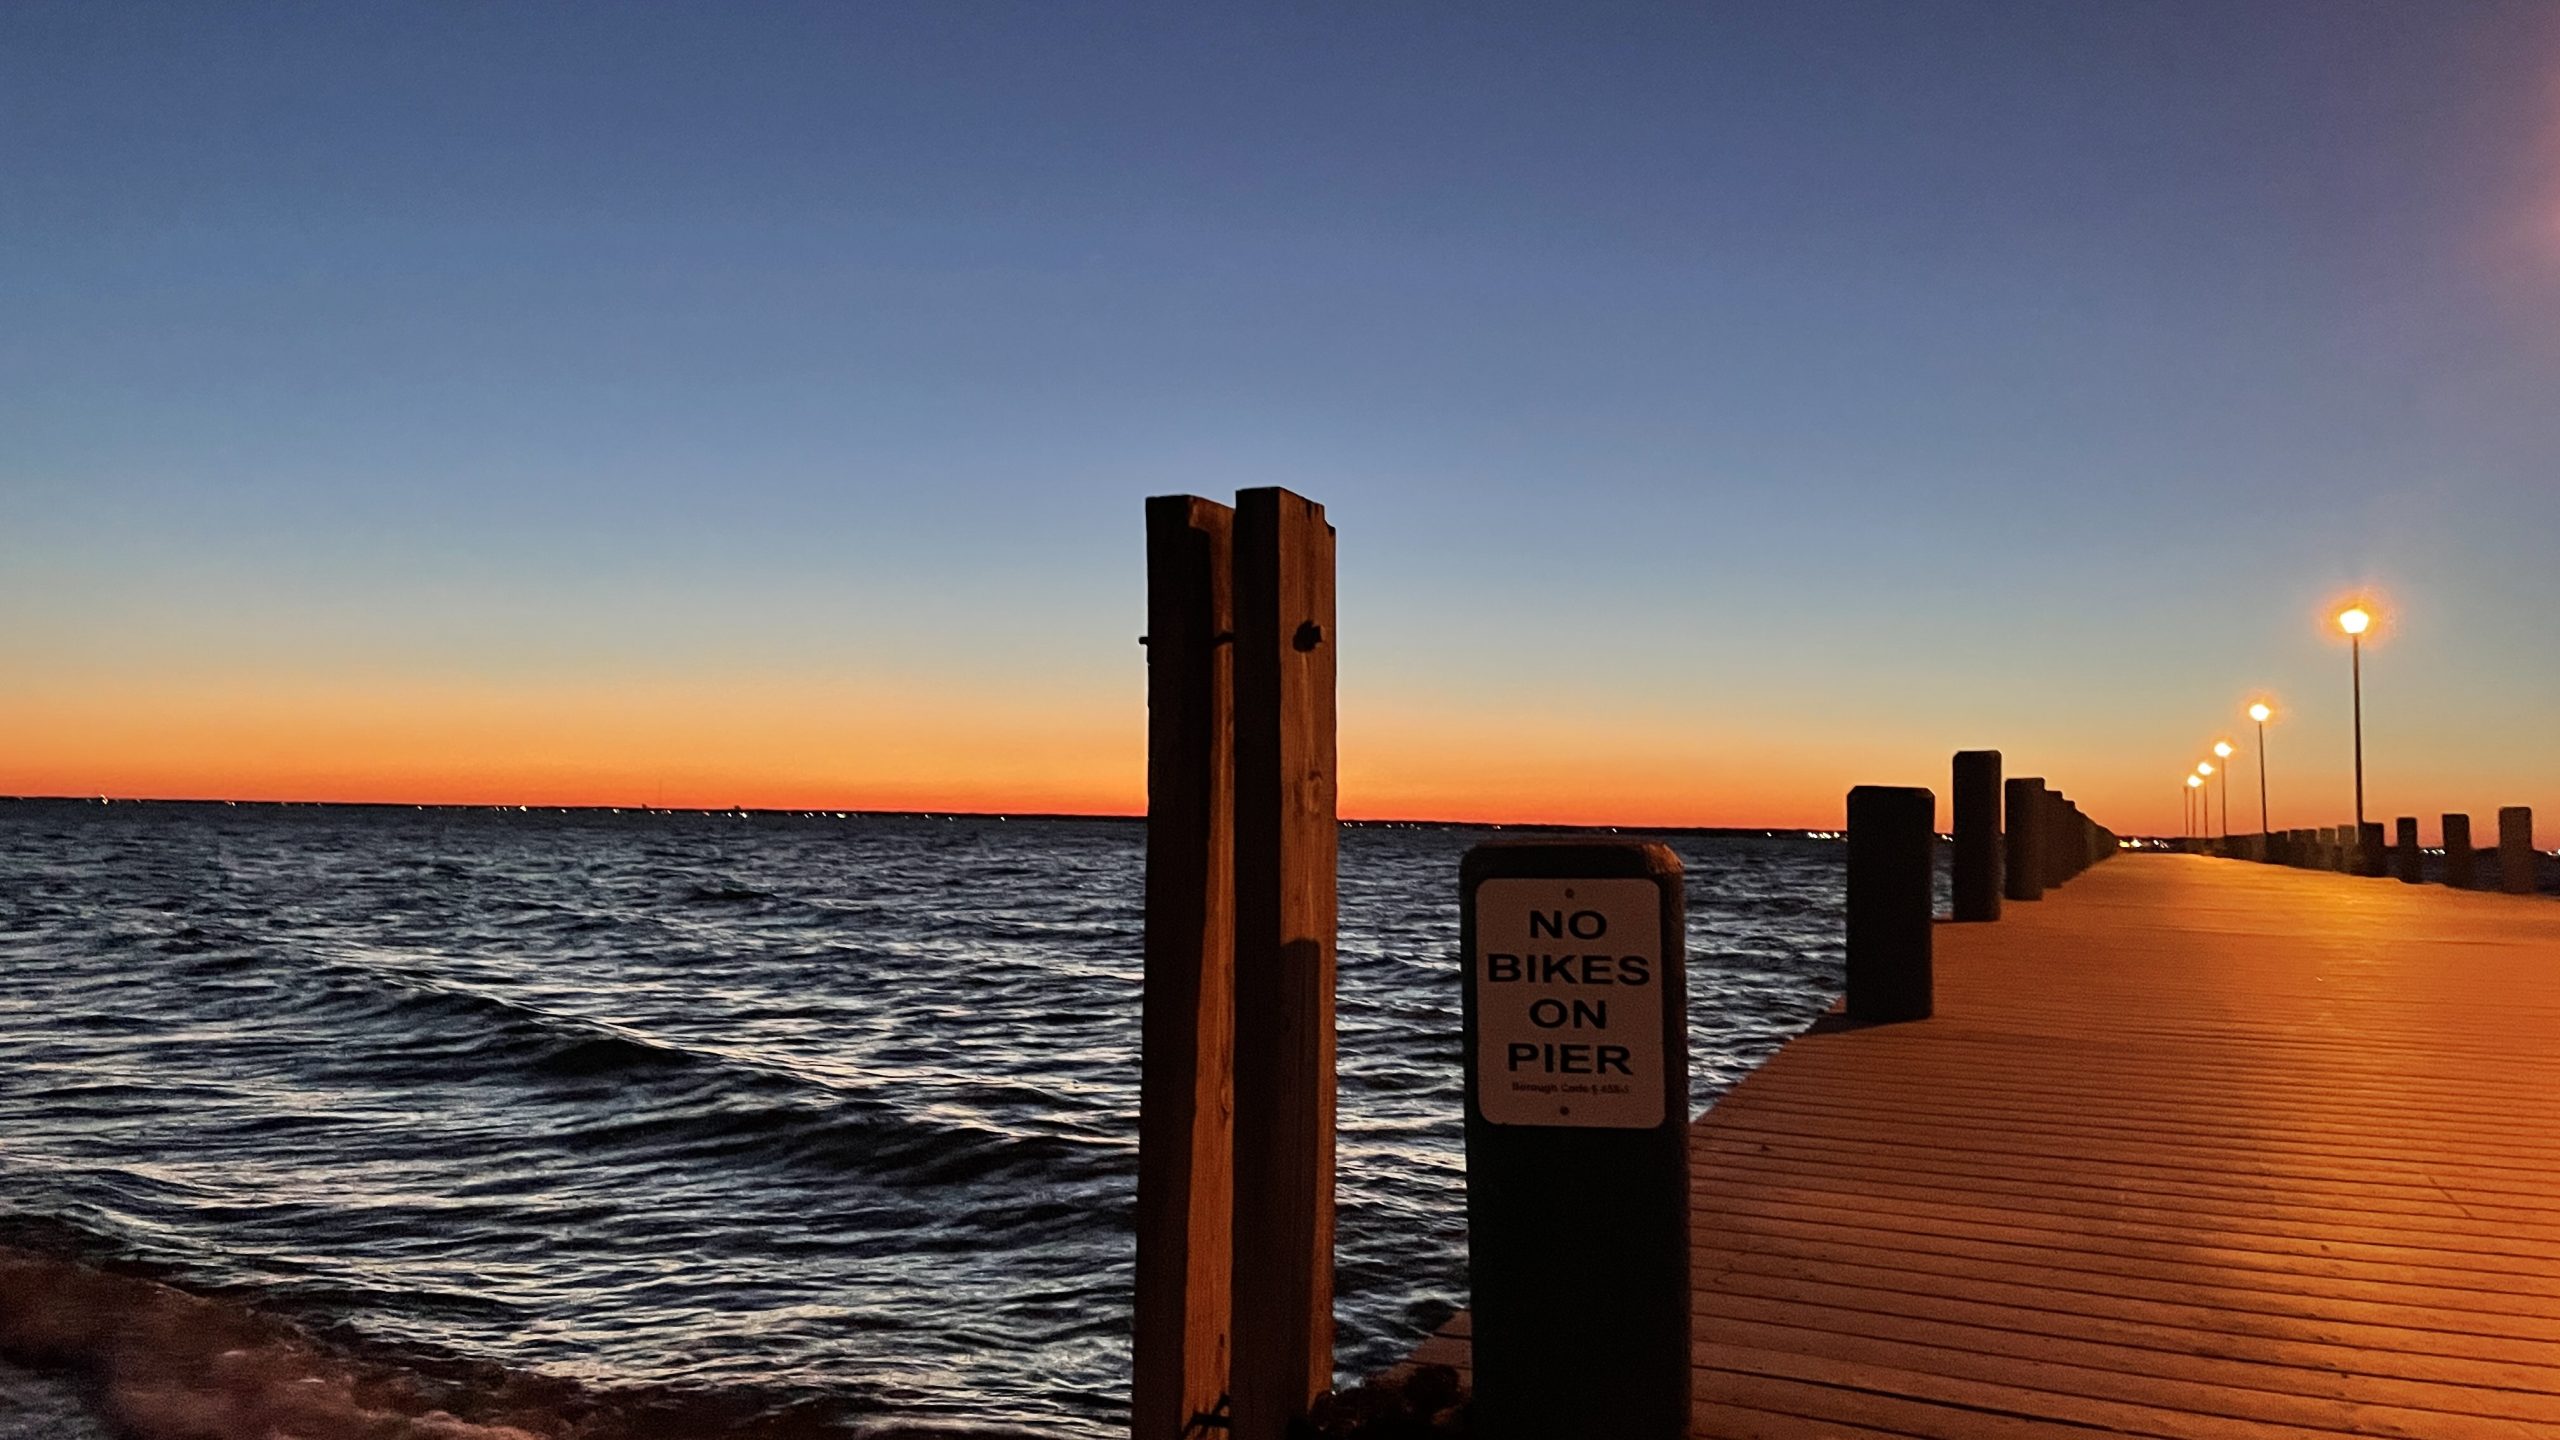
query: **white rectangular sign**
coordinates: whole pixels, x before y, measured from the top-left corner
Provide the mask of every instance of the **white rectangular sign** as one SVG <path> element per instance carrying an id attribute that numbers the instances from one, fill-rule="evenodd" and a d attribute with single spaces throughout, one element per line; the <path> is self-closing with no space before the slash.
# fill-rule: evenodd
<path id="1" fill-rule="evenodd" d="M 1498 879 L 1481 881 L 1475 892 L 1476 918 L 1477 1104 L 1485 1119 L 1495 1124 L 1650 1129 L 1664 1123 L 1665 1075 L 1660 889 L 1652 879 Z"/>

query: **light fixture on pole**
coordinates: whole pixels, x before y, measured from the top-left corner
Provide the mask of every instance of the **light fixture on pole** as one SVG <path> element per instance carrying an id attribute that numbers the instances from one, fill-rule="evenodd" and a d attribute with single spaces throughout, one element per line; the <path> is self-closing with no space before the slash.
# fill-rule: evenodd
<path id="1" fill-rule="evenodd" d="M 2222 818 L 2221 832 L 2226 841 L 2229 837 L 2228 820 L 2228 802 L 2229 758 L 2234 752 L 2234 748 L 2228 740 L 2218 740 L 2213 747 L 2215 755 L 2224 762 L 2220 786 Z"/>
<path id="2" fill-rule="evenodd" d="M 2190 815 L 2189 826 L 2191 835 L 2197 828 L 2193 816 L 2193 808 L 2203 782 L 2201 776 L 2191 772 L 2186 778 L 2185 784 L 2188 790 L 2190 805 Z"/>
<path id="3" fill-rule="evenodd" d="M 2361 737 L 2361 637 L 2371 625 L 2373 616 L 2360 605 L 2351 605 L 2336 616 L 2337 625 L 2351 640 L 2351 670 L 2353 689 L 2355 798 L 2355 813 L 2360 845 L 2365 818 L 2363 768 Z"/>
<path id="4" fill-rule="evenodd" d="M 2257 726 L 2259 770 L 2259 786 L 2261 794 L 2261 837 L 2270 832 L 2265 757 L 2265 725 L 2274 712 L 2267 703 L 2261 701 L 2250 704 L 2247 713 Z"/>

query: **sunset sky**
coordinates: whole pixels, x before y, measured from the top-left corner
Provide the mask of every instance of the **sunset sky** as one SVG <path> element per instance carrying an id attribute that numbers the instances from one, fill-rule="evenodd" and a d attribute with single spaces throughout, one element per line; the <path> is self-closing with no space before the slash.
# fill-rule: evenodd
<path id="1" fill-rule="evenodd" d="M 2349 818 L 2348 655 L 2323 618 L 2341 597 L 2378 594 L 2386 620 L 2365 656 L 2372 815 L 2534 804 L 2544 845 L 2560 843 L 2560 4 L 2516 3 L 1771 4 L 169 6 L 21 3 L 0 7 L 0 794 L 1107 811 L 1143 808 L 1142 498 L 1281 483 L 1325 503 L 1339 529 L 1342 801 L 1346 815 L 1824 827 L 1853 783 L 1944 784 L 1949 750 L 1994 745 L 2120 830 L 2177 830 L 2179 777 L 2265 693 L 2276 825 Z M 2254 772 L 2243 755 L 2232 828 L 2255 829 Z"/>

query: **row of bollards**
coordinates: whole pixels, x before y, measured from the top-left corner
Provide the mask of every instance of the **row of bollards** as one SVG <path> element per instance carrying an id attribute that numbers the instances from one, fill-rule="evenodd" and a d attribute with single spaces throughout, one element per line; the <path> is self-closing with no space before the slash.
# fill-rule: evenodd
<path id="1" fill-rule="evenodd" d="M 2379 878 L 2394 877 L 2408 884 L 2426 883 L 2425 866 L 2417 816 L 2397 817 L 2387 844 L 2382 823 L 2292 829 L 2260 835 L 2242 835 L 2190 845 L 2201 853 Z M 2498 888 L 2508 893 L 2528 894 L 2536 892 L 2538 856 L 2532 844 L 2533 820 L 2530 806 L 2503 807 L 2498 813 Z M 2447 813 L 2441 817 L 2443 863 L 2439 880 L 2449 888 L 2475 888 L 2478 872 L 2469 814 Z"/>
<path id="2" fill-rule="evenodd" d="M 1925 787 L 1859 786 L 1848 793 L 1846 1016 L 1855 1024 L 1924 1020 L 1932 1013 L 1935 852 L 1935 795 Z M 2118 837 L 2083 814 L 2077 804 L 2038 777 L 2002 778 L 2002 754 L 1994 749 L 1956 752 L 1952 777 L 1952 918 L 1963 923 L 1999 920 L 2004 900 L 2033 901 L 2116 852 Z"/>

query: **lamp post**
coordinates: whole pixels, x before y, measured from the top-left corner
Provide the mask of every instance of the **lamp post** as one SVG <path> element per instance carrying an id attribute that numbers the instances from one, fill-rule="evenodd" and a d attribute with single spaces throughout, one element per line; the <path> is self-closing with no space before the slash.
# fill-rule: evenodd
<path id="1" fill-rule="evenodd" d="M 2198 792 L 2200 836 L 2210 839 L 2213 835 L 2212 810 L 2210 790 L 2206 787 Z M 2196 774 L 2204 780 L 2208 786 L 2216 768 L 2209 760 L 2198 763 Z"/>
<path id="2" fill-rule="evenodd" d="M 2336 616 L 2338 624 L 2351 640 L 2351 672 L 2353 688 L 2355 798 L 2355 812 L 2360 846 L 2365 816 L 2361 729 L 2361 676 L 2360 653 L 2361 636 L 2370 627 L 2372 616 L 2362 606 L 2351 606 Z"/>
<path id="3" fill-rule="evenodd" d="M 2259 773 L 2259 786 L 2261 794 L 2261 836 L 2270 833 L 2265 758 L 2265 726 L 2273 711 L 2264 701 L 2251 704 L 2247 713 L 2256 724 L 2258 745 Z"/>
<path id="4" fill-rule="evenodd" d="M 2190 814 L 2189 827 L 2191 836 L 2197 829 L 2193 816 L 2194 806 L 2203 782 L 2201 776 L 2191 772 L 2186 778 L 2185 783 L 2188 791 L 2190 806 Z"/>
<path id="5" fill-rule="evenodd" d="M 2228 740 L 2218 740 L 2213 747 L 2215 755 L 2223 762 L 2221 782 L 2220 786 L 2222 819 L 2221 832 L 2224 839 L 2229 839 L 2228 818 L 2228 798 L 2229 758 L 2234 752 L 2234 748 Z"/>

